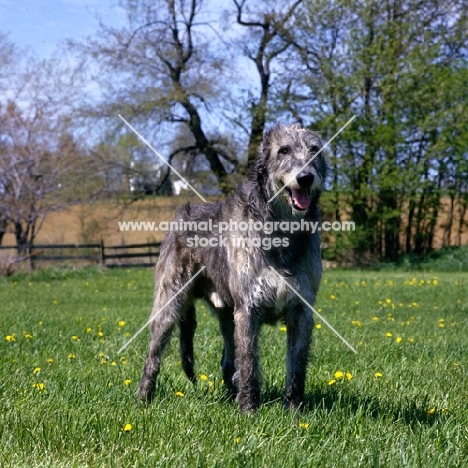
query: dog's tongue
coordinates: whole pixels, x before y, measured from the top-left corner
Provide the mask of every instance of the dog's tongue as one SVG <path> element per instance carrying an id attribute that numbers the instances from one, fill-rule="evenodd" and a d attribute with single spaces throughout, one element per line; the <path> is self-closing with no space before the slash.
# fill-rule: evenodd
<path id="1" fill-rule="evenodd" d="M 301 210 L 306 210 L 309 206 L 311 202 L 311 200 L 309 196 L 309 190 L 307 189 L 291 189 L 291 196 L 295 206 Z"/>

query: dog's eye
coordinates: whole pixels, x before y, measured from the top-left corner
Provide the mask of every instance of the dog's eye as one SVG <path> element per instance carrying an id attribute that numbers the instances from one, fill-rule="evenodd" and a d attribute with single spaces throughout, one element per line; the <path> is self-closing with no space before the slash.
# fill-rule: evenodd
<path id="1" fill-rule="evenodd" d="M 283 147 L 279 149 L 278 153 L 281 154 L 285 155 L 289 153 L 289 147 Z"/>
<path id="2" fill-rule="evenodd" d="M 321 149 L 317 146 L 313 146 L 310 148 L 310 152 L 312 153 L 316 153 Z"/>

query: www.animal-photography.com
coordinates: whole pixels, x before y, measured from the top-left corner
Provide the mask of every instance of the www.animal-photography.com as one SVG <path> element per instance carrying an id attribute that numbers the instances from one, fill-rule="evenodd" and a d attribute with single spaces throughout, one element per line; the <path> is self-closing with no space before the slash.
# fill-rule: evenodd
<path id="1" fill-rule="evenodd" d="M 460 2 L 370 1 L 132 0 L 36 2 L 0 3 L 0 344 L 1 466 L 24 467 L 152 466 L 157 467 L 443 467 L 468 466 L 467 350 L 468 294 L 468 121 L 465 110 L 468 101 L 467 16 Z"/>

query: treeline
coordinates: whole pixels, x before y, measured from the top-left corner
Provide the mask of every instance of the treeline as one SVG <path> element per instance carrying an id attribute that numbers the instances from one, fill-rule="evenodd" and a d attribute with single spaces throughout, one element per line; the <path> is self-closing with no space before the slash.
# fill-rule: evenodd
<path id="1" fill-rule="evenodd" d="M 166 187 L 170 173 L 116 115 L 121 114 L 194 184 L 205 174 L 214 175 L 221 191 L 227 194 L 252 163 L 265 128 L 277 121 L 296 122 L 318 131 L 326 141 L 355 114 L 354 123 L 336 138 L 328 151 L 331 173 L 324 205 L 327 218 L 352 219 L 358 228 L 352 235 L 334 238 L 336 251 L 355 252 L 354 260 L 395 260 L 404 253 L 423 255 L 433 249 L 436 229 L 444 217 L 443 237 L 446 245 L 461 243 L 468 207 L 468 115 L 467 11 L 458 0 L 267 1 L 233 0 L 224 3 L 195 0 L 131 0 L 121 3 L 128 16 L 124 27 L 101 23 L 99 32 L 83 41 L 70 40 L 61 50 L 61 69 L 49 68 L 49 77 L 59 75 L 60 80 L 49 80 L 34 94 L 29 79 L 28 106 L 16 103 L 26 86 L 6 99 L 0 109 L 0 234 L 10 226 L 22 226 L 23 243 L 31 243 L 48 208 L 75 200 L 76 171 L 80 171 L 78 193 L 82 200 L 130 189 L 133 180 L 157 179 L 155 186 Z M 25 169 L 22 178 L 36 189 L 12 189 L 19 177 L 9 178 L 11 165 Z M 68 163 L 53 177 L 43 178 L 44 168 L 55 157 Z M 41 133 L 41 120 L 52 120 L 55 139 L 34 141 Z M 0 54 L 2 68 L 15 56 L 14 47 L 3 39 Z M 43 207 L 35 212 L 36 226 L 25 234 L 34 205 Z M 23 81 L 34 72 L 20 71 Z M 29 163 L 12 163 L 12 155 Z M 53 82 L 57 88 L 53 94 L 46 92 Z"/>

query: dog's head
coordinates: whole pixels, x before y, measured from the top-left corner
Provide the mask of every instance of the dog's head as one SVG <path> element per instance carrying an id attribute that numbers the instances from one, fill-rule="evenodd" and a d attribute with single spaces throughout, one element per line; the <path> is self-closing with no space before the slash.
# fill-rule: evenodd
<path id="1" fill-rule="evenodd" d="M 280 190 L 285 187 L 272 203 L 283 205 L 284 209 L 290 209 L 293 215 L 302 216 L 306 214 L 312 202 L 318 199 L 326 177 L 327 166 L 322 152 L 315 156 L 322 147 L 321 138 L 315 133 L 296 125 L 278 125 L 265 133 L 254 172 L 257 172 L 257 177 L 263 178 L 263 184 L 267 190 L 267 195 L 270 199 Z"/>

